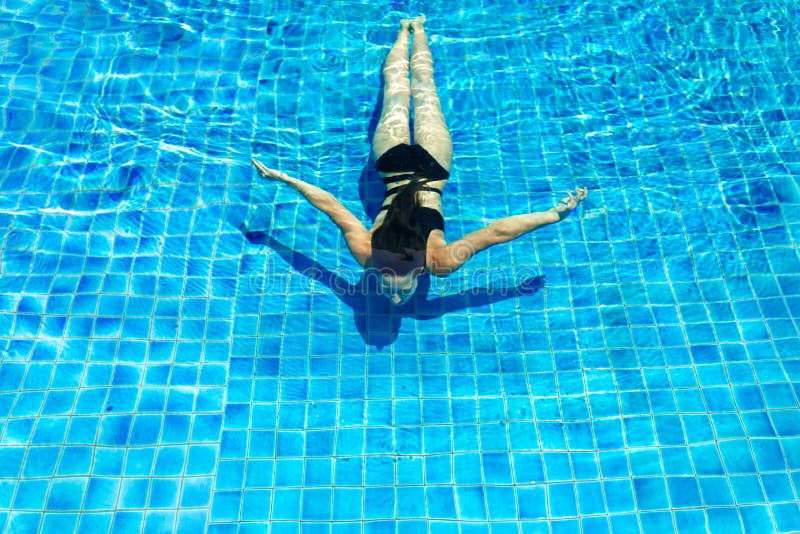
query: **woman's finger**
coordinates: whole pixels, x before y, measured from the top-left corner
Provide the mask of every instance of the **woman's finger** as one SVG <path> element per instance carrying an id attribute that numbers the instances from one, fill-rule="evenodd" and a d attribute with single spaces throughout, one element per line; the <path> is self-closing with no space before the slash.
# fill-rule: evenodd
<path id="1" fill-rule="evenodd" d="M 272 178 L 277 176 L 277 172 L 267 167 L 257 160 L 255 159 L 251 159 L 251 162 L 261 176 L 265 178 Z"/>

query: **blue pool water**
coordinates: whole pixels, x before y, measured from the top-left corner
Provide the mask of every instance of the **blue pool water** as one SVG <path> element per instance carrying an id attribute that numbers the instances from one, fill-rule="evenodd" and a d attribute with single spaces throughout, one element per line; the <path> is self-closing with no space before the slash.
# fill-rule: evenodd
<path id="1" fill-rule="evenodd" d="M 797 246 L 800 229 L 800 13 L 795 2 L 530 2 L 337 1 L 321 6 L 299 1 L 231 2 L 93 0 L 65 2 L 4 0 L 0 8 L 0 531 L 129 532 L 415 533 L 788 532 L 800 530 L 800 261 Z M 250 156 L 331 191 L 366 223 L 375 212 L 376 186 L 368 146 L 379 110 L 380 68 L 402 16 L 426 12 L 437 81 L 456 149 L 452 175 L 444 195 L 447 236 L 452 239 L 505 215 L 549 208 L 571 187 L 588 186 L 591 194 L 573 217 L 480 255 L 450 278 L 431 280 L 409 307 L 392 311 L 382 297 L 355 291 L 361 274 L 333 225 L 290 191 L 256 177 Z"/>

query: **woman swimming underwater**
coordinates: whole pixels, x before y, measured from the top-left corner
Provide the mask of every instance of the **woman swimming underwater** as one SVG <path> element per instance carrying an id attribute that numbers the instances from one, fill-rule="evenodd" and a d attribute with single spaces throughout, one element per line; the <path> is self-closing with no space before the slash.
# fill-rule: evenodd
<path id="1" fill-rule="evenodd" d="M 424 28 L 425 18 L 403 19 L 397 38 L 384 63 L 384 97 L 382 113 L 372 142 L 376 166 L 386 187 L 383 204 L 370 231 L 331 194 L 317 187 L 267 167 L 253 158 L 252 163 L 262 177 L 283 182 L 300 193 L 314 206 L 326 214 L 339 227 L 354 258 L 363 267 L 376 269 L 380 275 L 382 292 L 397 306 L 407 302 L 416 290 L 419 276 L 426 272 L 438 276 L 445 276 L 455 271 L 476 253 L 496 244 L 507 242 L 534 230 L 563 219 L 587 196 L 587 188 L 577 188 L 550 210 L 502 218 L 449 244 L 445 240 L 441 196 L 448 178 L 452 155 L 452 143 L 433 78 L 433 61 Z M 412 144 L 409 123 L 409 99 L 414 96 L 414 144 Z M 413 32 L 411 61 L 408 56 L 409 41 Z"/>

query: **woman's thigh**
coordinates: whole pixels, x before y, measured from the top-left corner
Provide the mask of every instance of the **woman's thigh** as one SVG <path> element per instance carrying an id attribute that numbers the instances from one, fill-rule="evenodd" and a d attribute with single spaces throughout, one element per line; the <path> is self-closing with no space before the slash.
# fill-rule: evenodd
<path id="1" fill-rule="evenodd" d="M 434 88 L 432 91 L 418 91 L 414 93 L 414 142 L 424 148 L 443 168 L 449 172 L 452 160 L 453 150 L 451 136 L 441 109 L 438 96 Z"/>

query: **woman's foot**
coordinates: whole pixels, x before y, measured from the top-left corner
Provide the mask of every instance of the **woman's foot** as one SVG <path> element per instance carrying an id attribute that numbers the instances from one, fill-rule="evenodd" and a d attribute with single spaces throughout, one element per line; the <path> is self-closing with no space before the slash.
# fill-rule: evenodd
<path id="1" fill-rule="evenodd" d="M 408 19 L 402 19 L 400 23 L 402 28 L 410 32 L 419 31 L 424 31 L 424 25 L 426 21 L 425 15 L 421 15 L 414 18 Z"/>

